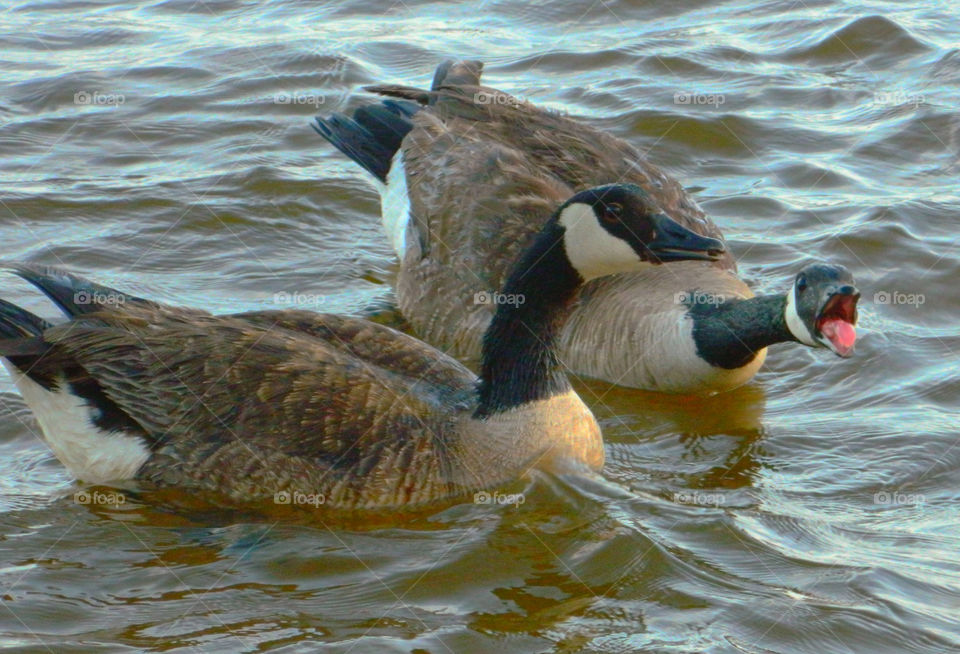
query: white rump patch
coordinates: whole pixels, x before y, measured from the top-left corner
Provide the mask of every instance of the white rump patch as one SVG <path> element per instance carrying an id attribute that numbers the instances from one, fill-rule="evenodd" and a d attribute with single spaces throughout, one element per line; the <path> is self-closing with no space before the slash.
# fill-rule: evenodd
<path id="1" fill-rule="evenodd" d="M 392 247 L 400 260 L 404 259 L 410 227 L 410 201 L 407 188 L 406 175 L 401 147 L 395 154 L 387 176 L 386 184 L 380 184 L 382 224 Z"/>
<path id="2" fill-rule="evenodd" d="M 785 310 L 785 317 L 789 331 L 801 342 L 809 346 L 816 347 L 818 344 L 797 312 L 796 287 L 795 283 L 787 298 L 787 302 Z"/>
<path id="3" fill-rule="evenodd" d="M 93 422 L 93 409 L 82 399 L 70 393 L 66 382 L 62 383 L 57 391 L 50 391 L 23 374 L 11 363 L 3 358 L 3 364 L 11 375 L 26 403 L 35 415 L 44 435 L 46 442 L 55 455 L 74 476 L 83 481 L 97 483 L 133 478 L 138 470 L 150 456 L 149 450 L 140 438 L 120 432 L 106 432 L 97 428 Z"/>
<path id="4" fill-rule="evenodd" d="M 585 281 L 607 275 L 641 269 L 648 265 L 626 241 L 612 235 L 600 225 L 592 207 L 583 203 L 573 203 L 564 208 L 559 217 L 559 222 L 565 229 L 564 243 L 569 260 Z"/>

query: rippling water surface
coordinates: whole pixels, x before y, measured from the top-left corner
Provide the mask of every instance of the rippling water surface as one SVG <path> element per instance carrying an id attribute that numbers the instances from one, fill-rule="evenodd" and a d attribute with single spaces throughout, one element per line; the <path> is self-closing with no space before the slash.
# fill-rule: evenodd
<path id="1" fill-rule="evenodd" d="M 578 387 L 602 422 L 609 450 L 603 482 L 538 478 L 517 484 L 527 501 L 518 507 L 456 506 L 435 514 L 369 524 L 336 524 L 319 515 L 219 507 L 187 494 L 131 488 L 80 489 L 36 437 L 37 425 L 5 375 L 0 382 L 0 644 L 20 651 L 647 652 L 940 652 L 960 650 L 960 543 L 957 351 L 960 104 L 960 23 L 945 3 L 920 0 L 897 2 L 545 2 L 486 0 L 481 3 L 167 0 L 143 4 L 37 0 L 8 3 L 0 14 L 0 240 L 3 256 L 60 264 L 144 296 L 221 311 L 274 307 L 275 293 L 314 295 L 318 310 L 357 313 L 388 304 L 392 257 L 378 224 L 378 200 L 363 172 L 308 130 L 310 116 L 364 103 L 360 85 L 382 81 L 427 84 L 436 64 L 448 55 L 482 58 L 489 84 L 581 118 L 635 143 L 688 186 L 726 232 L 746 279 L 760 292 L 782 291 L 803 263 L 825 258 L 852 268 L 863 291 L 860 345 L 853 361 L 795 346 L 776 346 L 754 384 L 715 398 L 666 397 L 587 382 Z M 55 313 L 22 283 L 6 278 L 2 296 L 48 315 Z M 76 492 L 111 494 L 122 493 L 123 504 L 80 503 Z"/>

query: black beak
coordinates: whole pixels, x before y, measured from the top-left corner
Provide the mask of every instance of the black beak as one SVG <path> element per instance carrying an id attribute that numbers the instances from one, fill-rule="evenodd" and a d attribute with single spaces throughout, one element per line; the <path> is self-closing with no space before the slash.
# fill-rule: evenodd
<path id="1" fill-rule="evenodd" d="M 660 262 L 665 262 L 687 260 L 717 260 L 722 257 L 726 250 L 724 243 L 717 239 L 702 236 L 682 226 L 664 214 L 657 214 L 651 217 L 656 236 L 651 242 L 647 243 L 647 247 Z"/>

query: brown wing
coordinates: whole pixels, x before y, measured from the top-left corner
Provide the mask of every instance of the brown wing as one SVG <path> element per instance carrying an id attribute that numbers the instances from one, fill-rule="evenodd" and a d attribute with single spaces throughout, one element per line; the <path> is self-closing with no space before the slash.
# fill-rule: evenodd
<path id="1" fill-rule="evenodd" d="M 374 86 L 367 89 L 427 105 L 413 116 L 414 127 L 402 143 L 412 217 L 424 250 L 408 249 L 397 282 L 398 305 L 420 336 L 460 358 L 477 362 L 481 338 L 496 306 L 475 302 L 476 293 L 489 295 L 500 290 L 514 261 L 558 205 L 579 189 L 614 182 L 628 182 L 640 185 L 672 218 L 701 234 L 722 238 L 720 231 L 676 181 L 648 162 L 634 147 L 622 140 L 554 112 L 543 110 L 497 90 L 480 85 L 480 62 L 446 62 L 439 67 L 430 92 L 401 86 Z M 584 291 L 602 293 L 601 287 L 619 276 L 589 283 Z M 733 271 L 735 264 L 729 254 L 715 266 Z"/>
<path id="2" fill-rule="evenodd" d="M 156 453 L 140 474 L 159 483 L 199 485 L 246 497 L 286 490 L 323 494 L 331 505 L 355 507 L 418 503 L 450 494 L 445 443 L 451 422 L 471 408 L 475 377 L 460 364 L 418 341 L 389 328 L 360 320 L 301 312 L 263 312 L 232 316 L 211 316 L 159 306 L 130 306 L 78 317 L 43 334 L 50 347 L 44 366 L 80 368 L 116 406 L 145 429 L 156 444 Z"/>
<path id="3" fill-rule="evenodd" d="M 412 215 L 421 232 L 421 239 L 428 251 L 408 248 L 397 282 L 398 305 L 426 341 L 437 344 L 459 357 L 475 358 L 479 351 L 479 338 L 493 314 L 492 294 L 502 289 L 511 266 L 555 208 L 573 192 L 555 178 L 545 177 L 514 150 L 475 133 L 463 138 L 437 118 L 428 114 L 416 117 L 418 125 L 404 143 Z"/>
<path id="4" fill-rule="evenodd" d="M 543 109 L 498 90 L 480 85 L 482 63 L 474 61 L 447 62 L 438 67 L 431 92 L 401 86 L 389 85 L 366 87 L 373 92 L 414 100 L 430 106 L 413 117 L 417 126 L 404 140 L 404 155 L 409 160 L 420 158 L 424 163 L 421 168 L 408 164 L 407 173 L 412 179 L 426 173 L 438 161 L 422 155 L 436 156 L 437 148 L 427 144 L 433 138 L 441 138 L 445 144 L 452 145 L 464 140 L 496 144 L 523 159 L 527 168 L 575 192 L 593 186 L 618 182 L 634 183 L 642 187 L 670 217 L 700 234 L 722 239 L 722 233 L 676 180 L 645 159 L 639 151 L 624 140 L 553 111 Z M 729 254 L 717 264 L 726 269 L 735 269 L 733 258 Z M 439 130 L 429 116 L 436 117 L 447 130 Z M 441 168 L 435 175 L 455 176 Z M 475 192 L 487 192 L 478 187 Z"/>

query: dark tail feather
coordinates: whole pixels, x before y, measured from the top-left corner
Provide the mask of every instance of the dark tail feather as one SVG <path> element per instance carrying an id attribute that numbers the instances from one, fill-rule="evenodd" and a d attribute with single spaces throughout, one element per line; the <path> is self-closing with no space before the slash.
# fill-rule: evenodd
<path id="1" fill-rule="evenodd" d="M 87 402 L 90 406 L 99 410 L 93 423 L 105 431 L 125 431 L 146 437 L 155 448 L 160 441 L 149 435 L 144 428 L 108 397 L 96 379 L 92 377 L 73 359 L 62 351 L 56 351 L 56 344 L 44 341 L 43 333 L 54 325 L 45 320 L 9 302 L 0 299 L 0 355 L 32 380 L 48 390 L 57 390 L 63 383 L 65 377 L 71 394 Z M 24 265 L 22 270 L 17 265 L 16 272 L 48 294 L 58 304 L 62 304 L 41 283 L 57 288 L 61 294 L 66 280 L 83 289 L 116 292 L 106 287 L 94 285 L 82 279 L 55 269 Z M 42 279 L 31 279 L 27 274 L 49 276 Z M 54 275 L 60 279 L 51 281 Z"/>
<path id="2" fill-rule="evenodd" d="M 395 113 L 399 115 L 409 118 L 415 115 L 421 108 L 416 102 L 391 100 L 383 100 L 383 105 L 385 106 Z"/>
<path id="3" fill-rule="evenodd" d="M 351 118 L 337 113 L 327 118 L 317 117 L 313 128 L 334 146 L 384 183 L 394 156 L 399 149 L 403 139 L 413 126 L 410 119 L 419 108 L 417 104 L 407 101 L 387 100 L 380 104 L 362 107 L 356 110 Z"/>
<path id="4" fill-rule="evenodd" d="M 446 60 L 439 65 L 435 72 L 432 84 L 432 90 L 436 91 L 445 86 L 479 86 L 483 67 L 483 63 L 476 60 L 466 60 L 462 61 Z"/>
<path id="5" fill-rule="evenodd" d="M 411 118 L 422 106 L 434 103 L 437 90 L 447 87 L 479 85 L 483 64 L 478 61 L 460 61 L 448 60 L 441 63 L 436 70 L 431 91 L 396 85 L 381 85 L 364 87 L 368 90 L 379 94 L 401 98 L 400 100 L 384 100 L 381 104 L 362 107 L 354 112 L 351 118 L 338 113 L 326 118 L 318 117 L 313 128 L 333 145 L 384 183 L 394 156 L 400 147 L 403 139 L 413 127 Z"/>
<path id="6" fill-rule="evenodd" d="M 425 106 L 429 105 L 433 96 L 431 91 L 403 85 L 391 84 L 366 85 L 363 90 L 380 95 L 399 98 L 406 101 L 410 101 L 418 105 Z"/>
<path id="7" fill-rule="evenodd" d="M 472 60 L 459 61 L 453 60 L 445 60 L 437 68 L 429 91 L 408 86 L 392 84 L 372 85 L 364 87 L 366 91 L 392 97 L 402 98 L 421 105 L 432 105 L 437 101 L 439 96 L 438 91 L 460 87 L 479 87 L 483 68 L 483 62 Z"/>
<path id="8" fill-rule="evenodd" d="M 14 339 L 40 336 L 47 329 L 53 326 L 51 323 L 7 301 L 0 299 L 0 337 L 7 339 Z"/>
<path id="9" fill-rule="evenodd" d="M 50 349 L 50 344 L 44 342 L 42 335 L 45 330 L 53 326 L 51 323 L 9 302 L 0 299 L 0 355 L 32 379 L 46 388 L 52 388 L 56 381 L 45 371 L 38 369 L 37 364 Z"/>
<path id="10" fill-rule="evenodd" d="M 13 272 L 39 289 L 70 317 L 90 313 L 112 306 L 135 302 L 139 303 L 154 304 L 148 300 L 120 292 L 114 289 L 91 282 L 81 277 L 53 267 L 27 263 L 15 263 L 8 266 Z"/>

